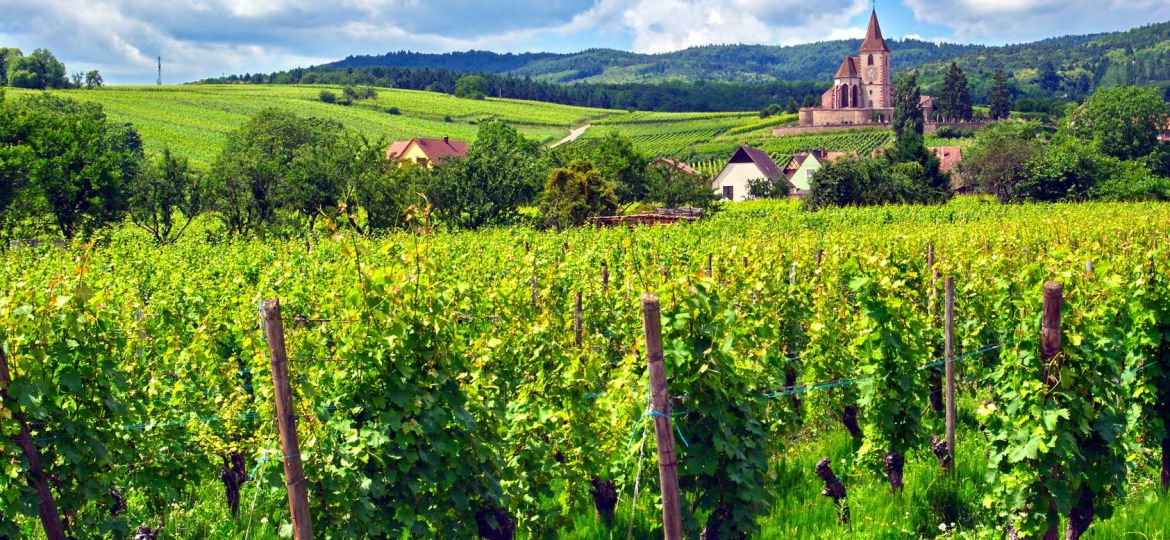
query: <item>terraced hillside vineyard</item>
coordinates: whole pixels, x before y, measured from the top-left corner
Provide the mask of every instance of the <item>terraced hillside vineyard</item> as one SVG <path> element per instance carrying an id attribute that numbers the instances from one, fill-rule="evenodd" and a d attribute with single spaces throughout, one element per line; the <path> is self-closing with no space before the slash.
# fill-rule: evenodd
<path id="1" fill-rule="evenodd" d="M 0 341 L 12 377 L 1 410 L 0 536 L 39 536 L 37 502 L 18 443 L 33 442 L 69 535 L 123 537 L 142 524 L 177 538 L 276 538 L 290 533 L 268 351 L 256 312 L 261 299 L 281 299 L 292 393 L 313 529 L 319 537 L 577 538 L 661 536 L 654 437 L 646 435 L 656 413 L 648 408 L 640 294 L 659 294 L 683 503 L 684 527 L 693 538 L 704 528 L 757 538 L 827 538 L 848 534 L 813 468 L 818 461 L 845 482 L 854 537 L 1002 537 L 1009 526 L 1032 535 L 1044 532 L 1043 513 L 1024 508 L 1097 508 L 1087 539 L 1170 531 L 1170 514 L 1156 487 L 1165 419 L 1170 283 L 1170 206 L 1152 203 L 1010 206 L 963 198 L 944 206 L 802 211 L 787 202 L 738 203 L 698 223 L 650 228 L 582 229 L 556 233 L 514 227 L 453 234 L 428 230 L 422 213 L 416 230 L 367 239 L 337 228 L 306 245 L 303 239 L 208 243 L 215 224 L 205 222 L 176 245 L 156 249 L 133 228 L 118 229 L 101 245 L 18 247 L 0 254 Z M 947 275 L 955 278 L 959 425 L 955 478 L 941 474 L 928 438 L 944 430 L 929 398 L 942 358 L 939 288 Z M 1044 365 L 1039 355 L 1041 288 L 1050 279 L 1064 284 L 1062 365 Z M 937 281 L 925 263 L 930 243 L 936 255 Z M 895 471 L 904 491 L 890 495 Z M 575 336 L 577 294 L 582 332 Z"/>

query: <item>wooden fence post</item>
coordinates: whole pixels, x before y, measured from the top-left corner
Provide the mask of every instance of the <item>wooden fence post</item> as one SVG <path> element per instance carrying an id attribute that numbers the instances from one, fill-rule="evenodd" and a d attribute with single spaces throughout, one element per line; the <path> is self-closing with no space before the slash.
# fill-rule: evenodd
<path id="1" fill-rule="evenodd" d="M 582 297 L 582 293 L 579 291 L 575 293 L 575 308 L 574 319 L 575 341 L 576 346 L 580 347 L 583 342 L 583 318 Z"/>
<path id="2" fill-rule="evenodd" d="M 706 270 L 706 274 L 707 278 L 713 278 L 713 256 L 710 254 L 708 254 L 707 261 Z"/>
<path id="3" fill-rule="evenodd" d="M 824 254 L 824 249 L 818 249 L 817 253 L 816 254 L 816 265 L 817 269 L 820 269 L 821 267 Z"/>
<path id="4" fill-rule="evenodd" d="M 664 536 L 666 540 L 678 540 L 682 538 L 681 519 L 677 473 L 677 458 L 672 428 L 671 409 L 663 359 L 663 346 L 661 332 L 661 316 L 659 299 L 655 294 L 647 293 L 642 298 L 649 378 L 651 389 L 651 413 L 654 423 L 657 446 L 663 510 Z"/>
<path id="5" fill-rule="evenodd" d="M 1043 290 L 1043 299 L 1041 349 L 1042 357 L 1044 364 L 1044 377 L 1049 390 L 1054 389 L 1058 382 L 1058 373 L 1060 365 L 1061 333 L 1061 312 L 1063 304 L 1063 285 L 1058 282 L 1050 282 L 1045 283 Z M 1055 505 L 1055 500 L 1051 500 L 1049 508 L 1049 512 L 1057 515 L 1058 522 L 1049 528 L 1043 537 L 1046 540 L 1057 540 L 1059 536 L 1059 517 Z M 1054 480 L 1060 473 L 1059 466 L 1054 466 L 1052 473 Z"/>
<path id="6" fill-rule="evenodd" d="M 602 279 L 602 292 L 603 296 L 607 294 L 608 290 L 609 282 L 609 271 L 608 264 L 603 260 L 601 265 Z"/>
<path id="7" fill-rule="evenodd" d="M 39 515 L 46 537 L 50 540 L 65 540 L 63 525 L 45 475 L 38 451 L 31 436 L 26 419 L 17 400 L 8 393 L 8 387 L 12 383 L 6 354 L 3 349 L 3 342 L 0 342 L 0 398 L 20 427 L 20 433 L 12 438 L 17 443 L 29 464 L 28 483 L 36 491 L 39 502 Z"/>
<path id="8" fill-rule="evenodd" d="M 281 440 L 281 448 L 294 536 L 295 540 L 312 540 L 312 525 L 308 506 L 306 481 L 303 471 L 293 411 L 291 405 L 291 390 L 280 305 L 276 298 L 261 302 L 260 313 L 264 326 L 264 332 L 270 353 L 270 364 L 273 381 L 277 423 Z"/>
<path id="9" fill-rule="evenodd" d="M 955 395 L 955 363 L 954 340 L 954 320 L 955 286 L 953 277 L 947 277 L 945 284 L 945 336 L 946 412 L 946 440 L 949 457 L 949 468 L 953 475 L 956 468 L 955 464 L 956 444 L 955 438 L 956 420 Z"/>

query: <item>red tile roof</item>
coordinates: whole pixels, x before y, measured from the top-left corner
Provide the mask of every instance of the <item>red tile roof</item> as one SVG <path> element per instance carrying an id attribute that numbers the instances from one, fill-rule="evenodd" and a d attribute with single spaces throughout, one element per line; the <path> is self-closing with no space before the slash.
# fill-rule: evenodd
<path id="1" fill-rule="evenodd" d="M 945 173 L 953 172 L 962 160 L 962 148 L 957 146 L 945 146 L 943 147 L 934 147 L 929 150 L 933 151 L 940 161 L 940 170 Z"/>
<path id="2" fill-rule="evenodd" d="M 859 74 L 854 57 L 846 57 L 843 61 L 834 78 L 857 78 Z"/>
<path id="3" fill-rule="evenodd" d="M 445 137 L 439 140 L 433 139 L 415 138 L 408 141 L 398 141 L 393 143 L 387 151 L 387 159 L 394 159 L 403 154 L 412 143 L 417 145 L 424 155 L 433 163 L 438 164 L 453 157 L 467 157 L 468 143 L 459 141 L 452 141 Z"/>
<path id="4" fill-rule="evenodd" d="M 653 162 L 653 164 L 659 164 L 674 168 L 683 173 L 694 176 L 698 176 L 700 173 L 685 163 L 664 157 L 660 157 Z"/>
<path id="5" fill-rule="evenodd" d="M 871 13 L 871 17 L 867 31 L 866 37 L 860 49 L 861 53 L 882 52 L 890 52 L 884 40 L 876 14 L 876 10 Z"/>

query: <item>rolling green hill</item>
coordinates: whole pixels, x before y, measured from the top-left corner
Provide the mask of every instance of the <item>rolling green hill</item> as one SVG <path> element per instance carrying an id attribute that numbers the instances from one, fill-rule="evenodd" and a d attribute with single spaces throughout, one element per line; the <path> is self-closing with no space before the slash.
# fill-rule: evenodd
<path id="1" fill-rule="evenodd" d="M 321 102 L 318 96 L 323 89 L 338 89 L 324 86 L 261 86 L 241 85 L 199 86 L 141 86 L 109 87 L 99 90 L 59 90 L 52 93 L 83 101 L 99 103 L 113 120 L 131 123 L 142 136 L 148 152 L 156 152 L 167 146 L 197 163 L 208 164 L 214 160 L 229 133 L 259 111 L 271 107 L 291 110 L 300 115 L 335 119 L 373 139 L 399 140 L 417 136 L 434 138 L 446 136 L 462 140 L 474 140 L 480 121 L 491 118 L 501 119 L 531 138 L 547 142 L 556 141 L 568 134 L 569 128 L 622 112 L 533 102 L 491 99 L 480 101 L 460 99 L 440 93 L 385 89 L 378 89 L 377 99 L 360 101 L 349 107 Z M 33 91 L 8 89 L 8 100 L 29 94 Z M 390 114 L 391 107 L 397 109 L 398 114 Z"/>
<path id="2" fill-rule="evenodd" d="M 720 163 L 742 143 L 762 147 L 782 160 L 795 151 L 822 148 L 837 151 L 868 151 L 888 138 L 888 131 L 866 137 L 840 136 L 833 134 L 778 138 L 770 137 L 773 126 L 794 124 L 796 115 L 780 115 L 761 119 L 757 113 L 677 113 L 633 112 L 565 106 L 540 102 L 496 99 L 470 100 L 433 92 L 378 89 L 376 99 L 356 101 L 350 106 L 323 103 L 319 97 L 322 90 L 339 90 L 334 86 L 234 85 L 141 86 L 109 87 L 99 90 L 56 90 L 51 93 L 101 105 L 111 119 L 132 124 L 142 136 L 147 153 L 156 153 L 167 147 L 201 165 L 211 165 L 230 133 L 258 111 L 272 107 L 288 110 L 300 115 L 334 119 L 370 138 L 390 141 L 419 137 L 449 137 L 474 142 L 480 122 L 493 118 L 505 121 L 528 137 L 551 145 L 568 134 L 570 128 L 591 125 L 573 145 L 588 144 L 613 133 L 629 137 L 640 151 L 651 157 L 665 156 L 693 162 Z M 7 100 L 33 94 L 31 90 L 7 89 Z"/>

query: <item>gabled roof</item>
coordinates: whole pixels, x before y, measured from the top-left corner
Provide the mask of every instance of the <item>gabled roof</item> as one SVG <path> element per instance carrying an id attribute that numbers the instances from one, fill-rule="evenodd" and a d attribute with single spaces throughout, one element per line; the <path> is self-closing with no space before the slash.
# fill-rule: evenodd
<path id="1" fill-rule="evenodd" d="M 843 61 L 839 69 L 834 77 L 838 79 L 843 78 L 855 78 L 859 77 L 859 73 L 857 67 L 854 57 L 846 57 Z"/>
<path id="2" fill-rule="evenodd" d="M 768 180 L 775 181 L 785 176 L 783 171 L 772 159 L 767 153 L 761 150 L 744 145 L 738 149 L 729 161 L 729 163 L 754 163 L 759 170 L 763 173 Z"/>
<path id="3" fill-rule="evenodd" d="M 884 40 L 876 14 L 876 9 L 871 13 L 871 17 L 867 31 L 866 37 L 860 49 L 861 53 L 884 52 L 890 52 Z"/>
<path id="4" fill-rule="evenodd" d="M 387 151 L 387 159 L 395 159 L 401 155 L 413 144 L 417 145 L 422 153 L 433 163 L 437 164 L 454 157 L 467 157 L 468 143 L 459 141 L 451 141 L 448 137 L 441 139 L 434 139 L 414 138 L 408 141 L 398 141 L 393 143 Z"/>
<path id="5" fill-rule="evenodd" d="M 962 148 L 958 146 L 943 146 L 939 147 L 934 147 L 930 148 L 938 158 L 940 162 L 940 171 L 947 173 L 953 172 L 963 158 L 962 152 Z"/>
<path id="6" fill-rule="evenodd" d="M 685 174 L 693 176 L 698 176 L 700 173 L 685 163 L 664 157 L 660 157 L 651 163 L 673 168 Z"/>

